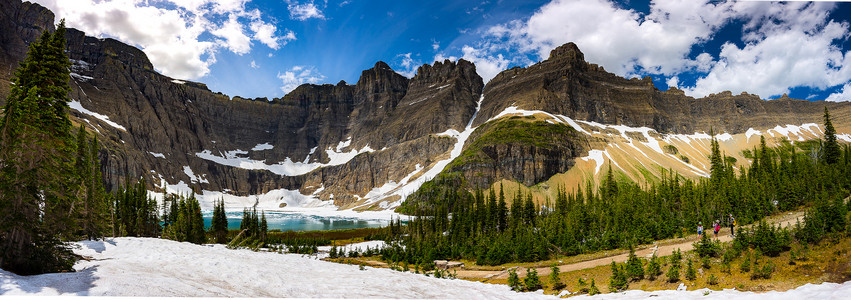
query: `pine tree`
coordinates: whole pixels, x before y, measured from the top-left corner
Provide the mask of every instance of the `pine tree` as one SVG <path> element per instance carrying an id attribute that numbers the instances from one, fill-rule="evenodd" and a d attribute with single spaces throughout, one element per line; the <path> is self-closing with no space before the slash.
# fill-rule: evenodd
<path id="1" fill-rule="evenodd" d="M 515 270 L 511 268 L 508 272 L 508 284 L 511 288 L 512 290 L 516 291 L 520 291 L 524 288 L 523 287 L 519 278 Z"/>
<path id="2" fill-rule="evenodd" d="M 824 112 L 825 131 L 824 132 L 824 140 L 823 161 L 828 164 L 834 164 L 840 161 L 841 154 L 840 148 L 837 140 L 836 135 L 836 131 L 830 119 L 830 115 L 826 106 Z"/>
<path id="3" fill-rule="evenodd" d="M 265 211 L 262 211 L 262 216 L 260 220 L 259 227 L 260 240 L 265 242 L 268 229 L 268 225 L 267 220 L 265 215 Z"/>
<path id="4" fill-rule="evenodd" d="M 538 290 L 542 288 L 542 284 L 535 268 L 527 268 L 527 273 L 524 279 L 524 283 L 526 290 L 530 291 L 534 291 Z"/>
<path id="5" fill-rule="evenodd" d="M 559 267 L 554 264 L 551 268 L 551 272 L 549 276 L 549 281 L 550 285 L 553 290 L 557 291 L 561 290 L 565 288 L 565 285 L 561 280 L 559 276 L 559 271 L 560 271 Z"/>
<path id="6" fill-rule="evenodd" d="M 65 28 L 63 19 L 53 34 L 46 30 L 38 40 L 31 44 L 27 56 L 16 71 L 0 124 L 0 216 L 0 268 L 21 274 L 33 274 L 65 270 L 70 270 L 73 260 L 68 249 L 61 241 L 60 237 L 71 237 L 74 219 L 77 213 L 73 205 L 73 177 L 74 143 L 68 116 L 69 69 L 70 63 L 65 53 Z"/>
<path id="7" fill-rule="evenodd" d="M 211 223 L 211 233 L 213 234 L 216 243 L 227 243 L 228 223 L 224 206 L 224 200 L 222 199 L 216 202 L 214 206 L 213 215 Z"/>

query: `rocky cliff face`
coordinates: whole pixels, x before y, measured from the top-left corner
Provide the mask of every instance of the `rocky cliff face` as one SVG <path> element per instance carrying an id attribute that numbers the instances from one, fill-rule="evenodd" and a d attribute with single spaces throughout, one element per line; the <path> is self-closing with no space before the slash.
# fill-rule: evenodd
<path id="1" fill-rule="evenodd" d="M 101 158 L 107 188 L 114 188 L 128 178 L 146 177 L 150 190 L 159 190 L 165 184 L 185 190 L 224 192 L 239 196 L 262 194 L 282 188 L 348 208 L 369 209 L 392 207 L 430 177 L 442 171 L 467 181 L 463 186 L 484 188 L 504 178 L 529 187 L 573 170 L 578 163 L 589 167 L 592 161 L 576 159 L 609 142 L 613 128 L 601 129 L 584 122 L 586 129 L 535 114 L 490 120 L 511 106 L 563 115 L 574 119 L 655 129 L 659 133 L 689 133 L 704 131 L 739 133 L 752 128 L 819 122 L 824 104 L 830 108 L 839 128 L 851 121 L 851 105 L 788 99 L 764 101 L 753 95 L 722 93 L 699 99 L 688 97 L 678 90 L 657 91 L 650 79 L 624 79 L 585 61 L 581 51 L 570 43 L 553 50 L 550 58 L 527 68 L 515 68 L 502 72 L 485 86 L 472 63 L 464 60 L 439 62 L 421 66 L 411 80 L 400 75 L 382 61 L 364 72 L 356 84 L 303 85 L 280 99 L 244 99 L 211 92 L 204 84 L 173 79 L 159 74 L 141 50 L 114 40 L 89 37 L 77 30 L 68 29 L 68 54 L 72 62 L 72 122 L 83 124 L 104 143 Z M 0 98 L 6 100 L 12 71 L 24 57 L 28 43 L 36 39 L 43 30 L 53 30 L 53 13 L 40 6 L 13 0 L 0 1 Z M 293 204 L 282 196 L 274 201 Z M 482 108 L 473 120 L 479 102 Z"/>
<path id="2" fill-rule="evenodd" d="M 781 124 L 799 124 L 820 121 L 824 105 L 842 115 L 848 115 L 848 106 L 842 104 L 794 100 L 787 97 L 769 101 L 762 100 L 757 96 L 748 94 L 732 95 L 729 91 L 698 99 L 686 96 L 681 90 L 657 91 L 649 77 L 641 79 L 626 79 L 607 72 L 601 67 L 584 61 L 584 55 L 574 43 L 568 43 L 551 51 L 550 58 L 534 65 L 524 68 L 513 68 L 502 72 L 488 83 L 483 92 L 487 100 L 474 123 L 479 125 L 511 105 L 530 110 L 540 110 L 563 115 L 576 119 L 609 124 L 618 124 L 636 127 L 646 126 L 664 133 L 682 133 L 687 134 L 703 131 L 709 132 L 711 127 L 717 132 L 741 133 L 749 128 L 772 127 Z"/>
<path id="3" fill-rule="evenodd" d="M 302 85 L 284 97 L 270 100 L 234 98 L 211 92 L 204 84 L 172 79 L 157 73 L 143 51 L 115 40 L 89 37 L 77 30 L 68 29 L 68 56 L 72 61 L 71 98 L 81 106 L 70 111 L 73 121 L 83 124 L 100 135 L 105 147 L 101 159 L 108 188 L 113 188 L 127 177 L 145 177 L 153 190 L 164 182 L 173 186 L 181 183 L 196 191 L 225 191 L 237 195 L 261 194 L 276 189 L 300 190 L 308 194 L 319 190 L 315 197 L 334 200 L 337 205 L 346 206 L 358 201 L 374 188 L 390 182 L 398 182 L 416 170 L 432 165 L 454 145 L 454 140 L 432 135 L 451 129 L 462 130 L 474 113 L 484 84 L 472 64 L 464 61 L 424 65 L 412 80 L 400 75 L 383 62 L 376 63 L 374 68 L 364 71 L 357 84 Z M 3 66 L 14 69 L 14 63 L 23 59 L 29 43 L 43 31 L 53 29 L 53 13 L 40 6 L 14 0 L 0 2 L 5 17 L 0 21 Z M 0 77 L 7 82 L 0 94 L 5 99 L 11 72 L 6 70 Z"/>

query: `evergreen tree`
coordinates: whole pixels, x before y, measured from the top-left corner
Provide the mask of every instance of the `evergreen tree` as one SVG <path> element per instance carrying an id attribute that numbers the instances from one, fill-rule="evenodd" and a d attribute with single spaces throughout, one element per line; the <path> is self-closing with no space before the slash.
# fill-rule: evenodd
<path id="1" fill-rule="evenodd" d="M 511 288 L 512 290 L 516 291 L 520 291 L 524 288 L 523 287 L 519 278 L 515 270 L 511 268 L 508 272 L 508 284 Z"/>
<path id="2" fill-rule="evenodd" d="M 640 259 L 636 257 L 634 250 L 631 247 L 629 254 L 628 259 L 626 263 L 626 277 L 633 281 L 641 280 L 644 276 L 644 267 Z"/>
<path id="3" fill-rule="evenodd" d="M 211 232 L 213 235 L 216 243 L 227 243 L 228 223 L 224 207 L 224 203 L 223 198 L 215 203 L 213 213 L 211 224 Z"/>
<path id="4" fill-rule="evenodd" d="M 534 291 L 538 290 L 542 288 L 542 284 L 535 268 L 527 268 L 527 272 L 526 276 L 524 280 L 525 289 L 529 291 Z"/>
<path id="5" fill-rule="evenodd" d="M 553 290 L 557 291 L 561 290 L 565 288 L 565 285 L 561 280 L 559 276 L 559 271 L 560 271 L 559 267 L 554 264 L 551 268 L 551 272 L 549 276 L 549 281 L 550 285 Z"/>
<path id="6" fill-rule="evenodd" d="M 259 225 L 259 230 L 260 240 L 265 242 L 268 229 L 268 225 L 267 220 L 265 215 L 265 211 L 263 211 L 262 214 Z"/>
<path id="7" fill-rule="evenodd" d="M 69 72 L 70 63 L 65 53 L 65 28 L 63 19 L 53 34 L 46 30 L 38 40 L 30 44 L 27 56 L 15 72 L 0 124 L 0 216 L 0 268 L 21 274 L 33 274 L 65 270 L 70 270 L 73 260 L 68 249 L 61 241 L 60 237 L 71 237 L 77 212 L 74 207 L 73 178 L 74 142 L 67 112 Z"/>
<path id="8" fill-rule="evenodd" d="M 841 153 L 840 147 L 837 141 L 836 135 L 836 131 L 830 119 L 830 115 L 828 110 L 825 105 L 824 114 L 824 126 L 825 124 L 824 140 L 823 161 L 828 164 L 834 164 L 840 161 Z"/>
<path id="9" fill-rule="evenodd" d="M 611 292 L 616 292 L 621 290 L 625 290 L 628 286 L 627 277 L 624 270 L 620 267 L 612 260 L 611 267 L 611 271 L 612 273 L 610 279 L 610 283 L 609 288 Z"/>

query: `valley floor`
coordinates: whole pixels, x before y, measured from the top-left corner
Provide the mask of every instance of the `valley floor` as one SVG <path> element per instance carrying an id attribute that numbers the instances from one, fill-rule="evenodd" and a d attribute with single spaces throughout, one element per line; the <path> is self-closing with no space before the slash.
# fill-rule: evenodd
<path id="1" fill-rule="evenodd" d="M 74 252 L 86 258 L 75 265 L 77 272 L 28 276 L 19 276 L 0 270 L 0 295 L 160 296 L 254 297 L 385 298 L 521 299 L 554 298 L 541 293 L 514 293 L 507 285 L 488 284 L 463 280 L 441 279 L 415 274 L 368 267 L 361 271 L 358 266 L 332 263 L 301 255 L 226 249 L 223 245 L 198 245 L 151 238 L 117 238 L 104 241 L 84 241 L 75 244 Z M 622 299 L 656 297 L 667 299 L 699 298 L 704 299 L 725 299 L 730 297 L 757 298 L 840 298 L 851 294 L 851 281 L 841 284 L 828 283 L 817 285 L 809 284 L 789 291 L 758 294 L 731 290 L 715 291 L 704 290 L 688 291 L 628 291 L 623 293 L 596 295 L 600 299 Z"/>

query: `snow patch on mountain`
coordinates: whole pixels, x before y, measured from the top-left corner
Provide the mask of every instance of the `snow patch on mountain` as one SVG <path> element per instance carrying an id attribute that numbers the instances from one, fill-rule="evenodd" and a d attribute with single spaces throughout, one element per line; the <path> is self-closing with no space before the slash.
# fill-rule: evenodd
<path id="1" fill-rule="evenodd" d="M 295 162 L 289 158 L 285 158 L 284 161 L 273 164 L 269 164 L 264 160 L 254 160 L 247 157 L 248 151 L 237 149 L 216 155 L 210 150 L 204 150 L 195 154 L 197 157 L 218 163 L 219 164 L 251 170 L 267 170 L 273 173 L 284 176 L 293 176 L 302 175 L 321 167 L 341 165 L 346 163 L 361 153 L 374 152 L 375 150 L 367 146 L 359 150 L 351 150 L 343 153 L 343 149 L 348 147 L 351 143 L 351 137 L 346 141 L 342 141 L 334 148 L 330 147 L 325 150 L 327 155 L 330 159 L 328 163 L 309 163 L 309 158 L 317 148 L 313 148 L 307 158 L 302 162 Z M 257 151 L 273 149 L 272 145 L 265 143 L 254 146 L 251 151 Z"/>
<path id="2" fill-rule="evenodd" d="M 209 182 L 206 178 L 205 179 L 206 175 L 200 176 L 196 176 L 192 170 L 189 166 L 184 166 L 183 169 L 184 173 L 189 177 L 192 183 L 209 183 Z"/>
<path id="3" fill-rule="evenodd" d="M 250 149 L 253 151 L 257 151 L 270 150 L 274 148 L 274 146 L 268 143 L 265 143 L 261 144 L 257 144 L 254 148 Z"/>
<path id="4" fill-rule="evenodd" d="M 69 102 L 69 107 L 82 113 L 96 118 L 102 121 L 115 128 L 125 131 L 127 131 L 126 128 L 113 121 L 109 120 L 109 117 L 89 110 L 83 107 L 80 101 L 73 100 Z"/>

